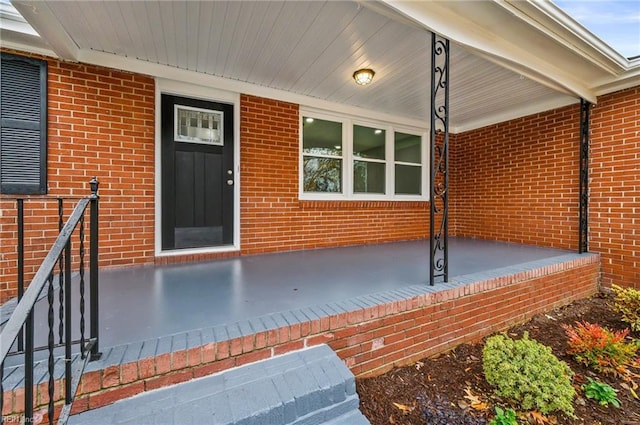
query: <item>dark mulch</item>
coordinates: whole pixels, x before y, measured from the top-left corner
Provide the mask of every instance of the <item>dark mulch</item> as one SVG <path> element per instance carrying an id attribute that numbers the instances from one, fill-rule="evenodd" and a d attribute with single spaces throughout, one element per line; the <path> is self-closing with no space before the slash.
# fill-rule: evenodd
<path id="1" fill-rule="evenodd" d="M 361 409 L 372 425 L 473 424 L 488 424 L 494 415 L 494 406 L 517 407 L 495 395 L 491 386 L 484 380 L 481 357 L 484 340 L 474 344 L 464 344 L 449 352 L 433 358 L 424 359 L 411 366 L 396 368 L 381 376 L 357 380 L 357 391 L 360 397 Z M 640 425 L 640 400 L 634 398 L 625 381 L 620 378 L 598 374 L 575 362 L 566 352 L 566 336 L 560 324 L 573 324 L 577 321 L 586 321 L 617 330 L 627 327 L 610 308 L 611 298 L 603 293 L 592 297 L 535 317 L 528 322 L 509 329 L 508 334 L 513 338 L 520 338 L 524 331 L 528 331 L 531 338 L 551 347 L 556 356 L 567 363 L 576 374 L 573 380 L 579 394 L 574 403 L 577 419 L 568 418 L 563 414 L 548 417 L 549 423 L 568 425 L 585 424 Z M 612 406 L 604 407 L 585 397 L 579 388 L 588 375 L 610 385 L 617 390 L 622 407 L 618 409 Z M 535 423 L 534 415 L 519 411 L 519 423 Z M 488 409 L 476 409 L 470 405 L 476 401 L 488 404 Z M 640 338 L 640 332 L 630 334 L 635 338 Z M 633 368 L 633 372 L 640 375 L 640 370 Z M 640 384 L 640 378 L 635 378 L 635 382 Z M 640 396 L 640 388 L 635 391 Z"/>

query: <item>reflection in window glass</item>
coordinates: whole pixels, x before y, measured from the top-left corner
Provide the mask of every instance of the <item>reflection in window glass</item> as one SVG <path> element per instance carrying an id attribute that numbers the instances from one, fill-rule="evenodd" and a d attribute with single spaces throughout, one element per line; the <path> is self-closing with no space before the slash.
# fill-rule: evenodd
<path id="1" fill-rule="evenodd" d="M 342 156 L 342 123 L 304 117 L 303 120 L 303 154 Z"/>
<path id="2" fill-rule="evenodd" d="M 372 193 L 385 194 L 385 163 L 376 162 L 354 161 L 354 193 Z"/>
<path id="3" fill-rule="evenodd" d="M 405 195 L 422 195 L 422 190 L 421 184 L 422 180 L 422 140 L 420 136 L 406 133 L 396 132 L 394 136 L 395 184 L 395 193 Z"/>
<path id="4" fill-rule="evenodd" d="M 354 158 L 353 165 L 353 193 L 370 193 L 385 194 L 385 176 L 386 172 L 385 155 L 385 143 L 386 131 L 381 129 L 374 128 L 357 125 L 353 125 L 353 154 Z"/>
<path id="5" fill-rule="evenodd" d="M 396 162 L 402 162 L 416 164 L 421 164 L 421 137 L 416 135 L 394 132 L 394 157 Z"/>
<path id="6" fill-rule="evenodd" d="M 303 117 L 303 192 L 321 192 L 342 193 L 342 157 L 343 153 L 342 128 L 342 123 L 308 117 Z"/>
<path id="7" fill-rule="evenodd" d="M 355 125 L 353 127 L 353 155 L 360 158 L 385 159 L 385 142 L 386 130 L 378 129 L 356 125 Z"/>
<path id="8" fill-rule="evenodd" d="M 342 187 L 341 181 L 342 179 L 342 163 L 341 159 L 323 158 L 305 156 L 303 160 L 304 174 L 304 192 L 342 192 Z"/>
<path id="9" fill-rule="evenodd" d="M 425 165 L 423 157 L 426 153 L 421 131 L 407 129 L 403 132 L 396 132 L 391 124 L 379 123 L 372 121 L 358 121 L 347 117 L 343 118 L 318 112 L 319 117 L 306 115 L 304 111 L 301 115 L 300 130 L 301 141 L 300 148 L 300 190 L 302 199 L 394 199 L 403 200 L 424 199 L 425 187 Z"/>
<path id="10" fill-rule="evenodd" d="M 395 164 L 395 194 L 417 195 L 421 195 L 421 173 L 422 167 L 410 165 L 401 165 Z"/>

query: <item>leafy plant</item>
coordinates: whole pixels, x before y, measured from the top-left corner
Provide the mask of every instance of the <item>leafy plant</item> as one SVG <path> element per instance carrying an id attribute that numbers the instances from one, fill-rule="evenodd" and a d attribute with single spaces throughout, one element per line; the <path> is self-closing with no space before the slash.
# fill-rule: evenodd
<path id="1" fill-rule="evenodd" d="M 621 405 L 617 397 L 617 391 L 609 385 L 592 379 L 588 377 L 588 383 L 581 386 L 587 398 L 596 400 L 600 405 L 607 406 L 610 404 L 619 408 Z"/>
<path id="2" fill-rule="evenodd" d="M 495 406 L 496 414 L 495 418 L 491 421 L 489 425 L 518 425 L 516 418 L 516 412 L 512 409 L 507 409 L 505 412 L 501 407 Z"/>
<path id="3" fill-rule="evenodd" d="M 612 307 L 616 312 L 620 313 L 622 317 L 621 320 L 629 324 L 634 331 L 640 331 L 640 291 L 632 288 L 623 288 L 616 285 L 612 285 L 612 289 L 615 295 L 615 299 Z"/>
<path id="4" fill-rule="evenodd" d="M 639 346 L 637 341 L 628 343 L 624 341 L 629 332 L 628 329 L 614 332 L 597 324 L 593 324 L 586 322 L 577 322 L 576 326 L 562 325 L 568 337 L 568 354 L 572 355 L 579 362 L 593 368 L 598 372 L 614 374 L 623 373 L 633 360 Z"/>
<path id="5" fill-rule="evenodd" d="M 559 360 L 552 353 L 550 348 L 530 339 L 526 332 L 521 340 L 514 340 L 504 335 L 496 335 L 487 339 L 483 352 L 483 367 L 487 381 L 497 387 L 496 394 L 509 398 L 519 403 L 522 410 L 537 409 L 544 414 L 558 410 L 574 418 L 572 401 L 576 394 L 571 382 L 572 372 L 566 363 Z"/>

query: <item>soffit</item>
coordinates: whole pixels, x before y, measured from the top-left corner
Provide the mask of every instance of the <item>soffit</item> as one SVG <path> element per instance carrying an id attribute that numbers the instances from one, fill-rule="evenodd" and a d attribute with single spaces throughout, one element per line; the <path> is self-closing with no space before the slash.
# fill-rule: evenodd
<path id="1" fill-rule="evenodd" d="M 125 1 L 16 1 L 15 6 L 60 57 L 71 60 L 89 56 L 86 52 L 98 52 L 216 77 L 232 86 L 246 82 L 246 87 L 267 88 L 308 98 L 311 105 L 314 99 L 402 117 L 427 124 L 429 115 L 430 89 L 430 28 L 452 38 L 450 123 L 454 130 L 460 131 L 576 102 L 580 93 L 593 94 L 593 89 L 582 82 L 594 78 L 607 78 L 607 72 L 567 68 L 547 63 L 543 66 L 516 62 L 515 46 L 530 28 L 510 9 L 492 6 L 493 2 L 429 2 L 393 3 L 391 7 L 368 3 L 326 1 L 294 2 Z M 374 83 L 366 87 L 355 86 L 352 73 L 363 66 L 376 70 Z M 448 25 L 454 17 L 459 30 L 451 31 L 420 19 L 424 13 L 439 17 Z M 534 41 L 548 43 L 548 37 L 533 30 Z M 581 56 L 569 49 L 567 61 L 577 61 Z M 542 47 L 523 59 L 546 55 Z M 475 40 L 459 29 L 465 26 L 476 34 Z M 510 35 L 517 38 L 508 43 L 503 40 Z M 492 33 L 487 29 L 492 26 L 502 28 Z"/>

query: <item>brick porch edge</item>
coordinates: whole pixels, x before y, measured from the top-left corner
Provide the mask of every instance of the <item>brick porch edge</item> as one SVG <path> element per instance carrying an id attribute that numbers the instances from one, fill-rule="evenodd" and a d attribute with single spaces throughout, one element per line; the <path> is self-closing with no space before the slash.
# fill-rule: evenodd
<path id="1" fill-rule="evenodd" d="M 451 282 L 434 286 L 417 285 L 314 307 L 303 308 L 226 325 L 106 349 L 102 359 L 90 364 L 83 377 L 73 411 L 79 412 L 103 406 L 139 393 L 167 386 L 313 345 L 328 343 L 357 377 L 375 376 L 396 366 L 409 364 L 423 358 L 452 348 L 462 343 L 473 341 L 526 320 L 534 315 L 594 294 L 598 288 L 600 273 L 600 257 L 596 254 L 567 254 L 562 256 L 460 277 Z M 24 396 L 24 385 L 16 382 L 12 387 L 5 382 L 2 411 L 4 416 L 22 412 Z M 37 384 L 37 405 L 47 406 L 47 382 Z M 60 410 L 59 390 L 63 379 L 56 379 L 56 401 Z"/>

